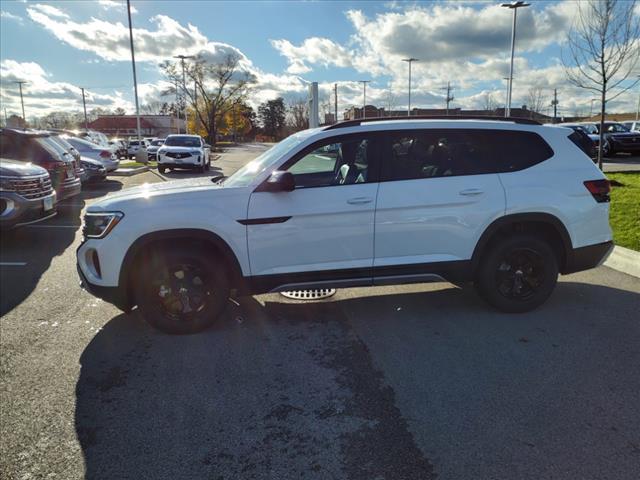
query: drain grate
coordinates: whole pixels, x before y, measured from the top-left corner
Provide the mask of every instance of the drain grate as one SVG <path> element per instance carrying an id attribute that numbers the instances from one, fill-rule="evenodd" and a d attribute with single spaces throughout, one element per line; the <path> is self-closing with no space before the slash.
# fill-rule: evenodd
<path id="1" fill-rule="evenodd" d="M 290 299 L 301 300 L 315 300 L 324 299 L 330 297 L 336 293 L 336 289 L 313 289 L 311 290 L 300 290 L 280 292 L 283 296 Z"/>

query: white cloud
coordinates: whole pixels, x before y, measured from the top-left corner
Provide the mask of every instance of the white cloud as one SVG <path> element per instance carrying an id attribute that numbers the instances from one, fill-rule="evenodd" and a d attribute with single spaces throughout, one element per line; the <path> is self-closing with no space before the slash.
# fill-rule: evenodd
<path id="1" fill-rule="evenodd" d="M 106 10 L 121 10 L 126 11 L 126 0 L 98 0 L 98 5 Z M 135 6 L 131 5 L 130 9 L 132 14 L 134 14 L 138 12 Z"/>
<path id="2" fill-rule="evenodd" d="M 297 74 L 307 73 L 312 70 L 307 64 L 318 64 L 325 67 L 333 66 L 342 67 L 348 67 L 352 64 L 349 52 L 345 48 L 329 39 L 317 37 L 306 38 L 300 46 L 295 46 L 287 40 L 282 39 L 278 40 L 271 40 L 272 46 L 278 50 L 280 54 L 286 57 L 289 62 L 288 73 Z"/>
<path id="3" fill-rule="evenodd" d="M 61 10 L 51 5 L 47 4 L 36 4 L 28 8 L 33 11 L 38 12 L 43 15 L 50 17 L 62 18 L 63 19 L 68 19 L 69 15 Z"/>
<path id="4" fill-rule="evenodd" d="M 56 82 L 50 80 L 50 75 L 36 62 L 20 62 L 10 59 L 0 61 L 0 77 L 2 81 L 0 89 L 0 101 L 8 111 L 18 113 L 20 109 L 20 99 L 18 86 L 12 82 L 19 80 L 28 81 L 23 87 L 25 109 L 29 118 L 33 115 L 41 116 L 53 111 L 76 111 L 82 109 L 82 97 L 80 88 L 67 82 Z M 122 92 L 115 92 L 111 95 L 98 93 L 86 90 L 87 108 L 101 107 L 112 109 L 119 107 L 129 110 L 133 108 L 131 103 L 123 97 Z"/>
<path id="5" fill-rule="evenodd" d="M 2 10 L 1 12 L 0 10 L 0 18 L 2 18 L 15 21 L 20 24 L 24 24 L 24 19 L 20 16 L 19 15 L 15 15 L 7 11 Z"/>

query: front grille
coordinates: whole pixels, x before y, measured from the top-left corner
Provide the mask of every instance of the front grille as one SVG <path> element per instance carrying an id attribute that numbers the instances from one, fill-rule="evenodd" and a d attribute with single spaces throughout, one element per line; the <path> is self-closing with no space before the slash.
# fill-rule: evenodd
<path id="1" fill-rule="evenodd" d="M 11 189 L 21 196 L 28 199 L 38 199 L 50 195 L 53 190 L 49 174 L 43 175 L 19 178 L 11 178 L 10 183 Z"/>
<path id="2" fill-rule="evenodd" d="M 179 159 L 191 157 L 191 154 L 186 152 L 168 152 L 165 154 L 167 157 Z"/>

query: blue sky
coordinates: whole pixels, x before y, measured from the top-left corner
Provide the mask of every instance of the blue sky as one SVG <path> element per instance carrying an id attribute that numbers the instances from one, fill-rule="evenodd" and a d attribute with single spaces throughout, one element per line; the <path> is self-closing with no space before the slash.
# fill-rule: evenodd
<path id="1" fill-rule="evenodd" d="M 349 2 L 327 1 L 229 2 L 132 0 L 139 77 L 143 102 L 158 99 L 164 84 L 158 64 L 178 53 L 203 53 L 215 59 L 231 51 L 243 57 L 242 65 L 259 79 L 251 99 L 253 104 L 281 95 L 288 99 L 305 97 L 307 81 L 320 81 L 321 95 L 327 96 L 334 82 L 339 82 L 340 110 L 363 102 L 359 79 L 372 79 L 367 96 L 371 103 L 398 109 L 406 108 L 406 64 L 400 60 L 407 55 L 422 59 L 414 67 L 412 106 L 443 107 L 447 80 L 454 86 L 454 106 L 480 108 L 490 99 L 497 107 L 504 104 L 511 26 L 511 13 L 494 2 Z M 87 87 L 91 106 L 133 108 L 131 66 L 127 46 L 125 2 L 121 0 L 33 2 L 1 1 L 0 46 L 3 108 L 17 112 L 18 100 L 11 81 L 19 78 L 29 81 L 25 103 L 32 114 L 54 110 L 77 110 L 80 86 Z M 574 1 L 533 1 L 530 8 L 519 10 L 513 105 L 525 104 L 530 89 L 541 88 L 549 103 L 554 87 L 560 91 L 561 111 L 568 115 L 589 110 L 592 95 L 568 85 L 560 59 L 562 46 L 578 8 Z M 631 92 L 610 105 L 610 110 L 634 110 L 634 96 Z"/>

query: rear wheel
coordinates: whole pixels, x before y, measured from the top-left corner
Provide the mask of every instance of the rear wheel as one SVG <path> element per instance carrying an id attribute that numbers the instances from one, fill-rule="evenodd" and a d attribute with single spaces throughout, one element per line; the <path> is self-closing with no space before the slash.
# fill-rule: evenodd
<path id="1" fill-rule="evenodd" d="M 534 309 L 546 301 L 553 291 L 557 282 L 558 272 L 558 263 L 556 255 L 550 245 L 544 240 L 532 235 L 524 234 L 519 234 L 499 240 L 492 245 L 490 249 L 482 259 L 477 273 L 475 285 L 480 296 L 497 309 L 506 312 L 526 312 Z"/>
<path id="2" fill-rule="evenodd" d="M 162 332 L 170 334 L 186 334 L 199 332 L 211 326 L 225 309 L 229 296 L 229 281 L 224 263 L 197 246 L 193 245 L 174 249 L 162 248 L 152 251 L 144 261 L 136 282 L 136 300 L 142 314 L 148 323 Z"/>
<path id="3" fill-rule="evenodd" d="M 166 167 L 162 166 L 158 166 L 158 169 L 159 173 L 164 174 L 166 171 Z"/>

